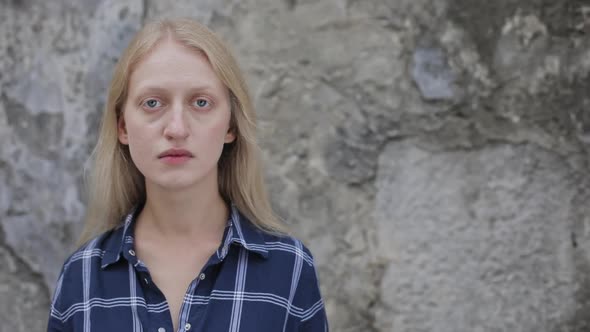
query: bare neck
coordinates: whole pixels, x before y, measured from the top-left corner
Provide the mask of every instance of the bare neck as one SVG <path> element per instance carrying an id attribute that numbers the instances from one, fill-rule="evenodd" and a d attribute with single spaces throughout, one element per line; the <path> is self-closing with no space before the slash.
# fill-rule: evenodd
<path id="1" fill-rule="evenodd" d="M 198 187 L 171 191 L 146 182 L 146 203 L 139 217 L 139 221 L 144 229 L 148 229 L 164 239 L 177 240 L 203 238 L 218 238 L 220 233 L 224 230 L 229 214 L 228 206 L 219 193 L 216 181 L 208 185 L 204 184 Z"/>

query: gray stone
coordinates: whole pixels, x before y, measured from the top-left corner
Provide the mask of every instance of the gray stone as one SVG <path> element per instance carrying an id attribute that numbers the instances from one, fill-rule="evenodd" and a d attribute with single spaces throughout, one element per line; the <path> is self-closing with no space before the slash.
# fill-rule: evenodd
<path id="1" fill-rule="evenodd" d="M 61 84 L 55 84 L 55 82 L 63 82 L 63 76 L 57 64 L 51 58 L 47 59 L 46 54 L 39 53 L 34 60 L 33 68 L 23 77 L 18 80 L 12 91 L 8 91 L 8 95 L 11 99 L 21 101 L 24 107 L 33 115 L 37 115 L 46 113 L 55 114 L 61 114 L 63 111 L 62 88 Z"/>
<path id="2" fill-rule="evenodd" d="M 85 78 L 85 85 L 87 95 L 100 102 L 104 102 L 106 98 L 106 91 L 112 75 L 113 68 L 121 53 L 127 46 L 133 36 L 139 29 L 142 23 L 144 10 L 143 1 L 138 0 L 128 1 L 115 1 L 108 0 L 101 1 L 95 13 L 95 18 L 89 28 L 89 43 L 86 54 L 84 56 L 87 60 L 87 74 Z"/>
<path id="3" fill-rule="evenodd" d="M 42 159 L 38 159 L 31 155 L 23 154 L 17 156 L 13 154 L 17 158 L 12 158 L 12 167 L 6 167 L 7 175 L 5 180 L 8 187 L 13 188 L 11 203 L 0 220 L 5 232 L 5 243 L 11 246 L 20 257 L 22 261 L 27 263 L 32 271 L 40 273 L 44 278 L 45 283 L 44 287 L 53 288 L 64 259 L 73 248 L 73 244 L 75 240 L 74 230 L 83 217 L 84 207 L 80 201 L 80 195 L 75 184 L 75 177 L 60 172 L 59 166 Z M 18 168 L 21 172 L 14 172 Z"/>
<path id="4" fill-rule="evenodd" d="M 28 148 L 36 154 L 49 158 L 54 158 L 60 146 L 63 131 L 64 115 L 59 108 L 51 108 L 46 111 L 42 110 L 31 111 L 17 101 L 18 99 L 5 98 L 7 124 L 11 126 L 13 131 Z M 27 102 L 29 103 L 33 102 L 39 105 L 44 105 L 41 100 Z M 28 97 L 28 100 L 42 97 L 40 95 Z"/>
<path id="5" fill-rule="evenodd" d="M 450 68 L 443 50 L 436 48 L 427 48 L 419 47 L 414 51 L 413 60 L 414 62 L 412 72 L 412 76 L 418 87 L 423 97 L 427 100 L 445 100 L 452 99 L 455 95 L 453 87 L 453 83 L 455 79 L 453 73 Z"/>
<path id="6" fill-rule="evenodd" d="M 326 164 L 331 171 L 332 176 L 341 181 L 352 184 L 358 184 L 374 178 L 376 169 L 376 160 L 378 156 L 377 146 L 366 148 L 352 146 L 348 143 L 339 140 L 327 146 L 325 152 Z"/>
<path id="7" fill-rule="evenodd" d="M 380 251 L 389 263 L 381 284 L 382 304 L 377 316 L 377 323 L 383 331 L 557 331 L 576 309 L 577 301 L 573 296 L 580 286 L 576 277 L 577 265 L 572 258 L 575 251 L 570 242 L 570 209 L 575 208 L 568 204 L 576 194 L 569 177 L 568 167 L 556 155 L 531 145 L 515 146 L 503 145 L 491 146 L 481 150 L 434 153 L 419 148 L 414 141 L 391 143 L 381 156 L 379 162 L 376 222 L 378 229 Z"/>
<path id="8" fill-rule="evenodd" d="M 220 17 L 231 17 L 232 11 L 238 3 L 232 0 L 198 0 L 194 1 L 188 0 L 181 0 L 177 1 L 173 0 L 163 0 L 161 1 L 146 1 L 146 6 L 145 10 L 146 18 L 163 17 L 189 17 L 197 20 L 205 24 L 210 24 L 212 20 L 217 19 Z"/>
<path id="9" fill-rule="evenodd" d="M 0 331 L 41 330 L 58 271 L 80 231 L 84 210 L 83 168 L 94 145 L 114 62 L 143 22 L 161 16 L 189 16 L 207 24 L 227 40 L 246 74 L 260 122 L 260 138 L 273 206 L 314 253 L 332 331 L 486 331 L 585 332 L 590 329 L 587 316 L 590 306 L 590 225 L 588 165 L 590 72 L 587 4 L 585 0 L 551 1 L 526 0 L 380 1 L 318 0 L 247 0 L 57 1 L 4 1 L 0 13 L 0 261 Z"/>
<path id="10" fill-rule="evenodd" d="M 49 305 L 47 290 L 32 273 L 9 252 L 4 247 L 0 246 L 0 277 L 0 311 L 0 319 L 2 323 L 0 327 L 0 331 L 4 332 L 15 331 L 15 332 L 36 331 L 41 331 L 46 329 L 49 313 L 47 309 Z"/>

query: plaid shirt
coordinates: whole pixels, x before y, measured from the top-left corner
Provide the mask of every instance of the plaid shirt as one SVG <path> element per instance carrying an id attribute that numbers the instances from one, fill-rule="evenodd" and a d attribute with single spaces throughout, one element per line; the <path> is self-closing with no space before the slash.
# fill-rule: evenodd
<path id="1" fill-rule="evenodd" d="M 201 274 L 192 281 L 184 297 L 180 310 L 178 331 L 265 331 L 328 331 L 328 325 L 312 257 L 308 249 L 298 240 L 290 237 L 281 237 L 260 232 L 233 206 L 221 245 L 204 266 Z M 164 295 L 153 282 L 146 267 L 136 256 L 134 250 L 134 225 L 139 209 L 127 216 L 123 225 L 94 239 L 71 255 L 64 264 L 54 293 L 48 325 L 48 331 L 55 332 L 77 331 L 84 332 L 96 331 L 171 332 L 173 328 L 170 311 Z"/>

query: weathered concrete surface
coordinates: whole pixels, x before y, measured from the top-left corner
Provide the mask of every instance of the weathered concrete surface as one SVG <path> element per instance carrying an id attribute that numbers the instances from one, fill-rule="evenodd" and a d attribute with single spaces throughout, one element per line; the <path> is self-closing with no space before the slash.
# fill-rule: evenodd
<path id="1" fill-rule="evenodd" d="M 376 216 L 378 227 L 380 250 L 392 262 L 386 271 L 381 284 L 383 305 L 378 312 L 377 324 L 385 331 L 455 331 L 459 330 L 504 331 L 556 331 L 568 321 L 578 305 L 588 306 L 590 299 L 577 299 L 576 294 L 585 287 L 578 279 L 585 271 L 577 270 L 574 259 L 577 248 L 571 241 L 571 205 L 577 190 L 569 167 L 556 155 L 531 145 L 492 145 L 474 151 L 432 152 L 421 149 L 411 142 L 390 144 L 380 156 Z"/>
<path id="2" fill-rule="evenodd" d="M 59 268 L 79 231 L 84 209 L 82 170 L 94 142 L 106 89 L 116 57 L 145 20 L 166 15 L 192 16 L 211 26 L 230 43 L 247 74 L 261 121 L 261 139 L 273 204 L 314 252 L 333 331 L 590 331 L 590 191 L 588 153 L 590 138 L 590 3 L 586 0 L 386 0 L 364 1 L 338 0 L 166 0 L 0 1 L 0 261 L 0 281 L 9 287 L 0 288 L 0 331 L 40 330 L 47 315 L 47 305 Z"/>
<path id="3" fill-rule="evenodd" d="M 0 331 L 13 331 L 17 332 L 34 331 L 41 331 L 46 328 L 45 322 L 47 315 L 47 308 L 49 305 L 49 295 L 43 282 L 42 277 L 33 271 L 17 258 L 19 255 L 5 248 L 0 246 L 0 263 L 2 267 L 0 275 L 0 310 L 3 319 Z"/>

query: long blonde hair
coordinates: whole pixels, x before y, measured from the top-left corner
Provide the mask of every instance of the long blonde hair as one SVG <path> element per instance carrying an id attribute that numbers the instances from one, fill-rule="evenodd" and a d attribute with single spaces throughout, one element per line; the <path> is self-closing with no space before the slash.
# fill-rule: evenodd
<path id="1" fill-rule="evenodd" d="M 145 179 L 131 160 L 128 147 L 118 142 L 117 123 L 127 96 L 128 79 L 135 64 L 161 40 L 166 37 L 171 37 L 186 46 L 201 51 L 208 59 L 214 71 L 228 89 L 231 101 L 231 114 L 230 127 L 236 135 L 234 142 L 225 146 L 218 164 L 218 178 L 220 195 L 227 201 L 233 203 L 256 227 L 271 233 L 287 233 L 286 227 L 281 223 L 272 210 L 265 187 L 256 135 L 256 117 L 244 78 L 235 60 L 228 49 L 218 37 L 206 27 L 190 19 L 166 19 L 148 23 L 140 30 L 119 59 L 115 67 L 103 116 L 97 144 L 91 156 L 93 164 L 89 180 L 89 202 L 84 229 L 77 243 L 82 244 L 98 234 L 116 227 L 121 224 L 123 216 L 146 198 Z"/>

